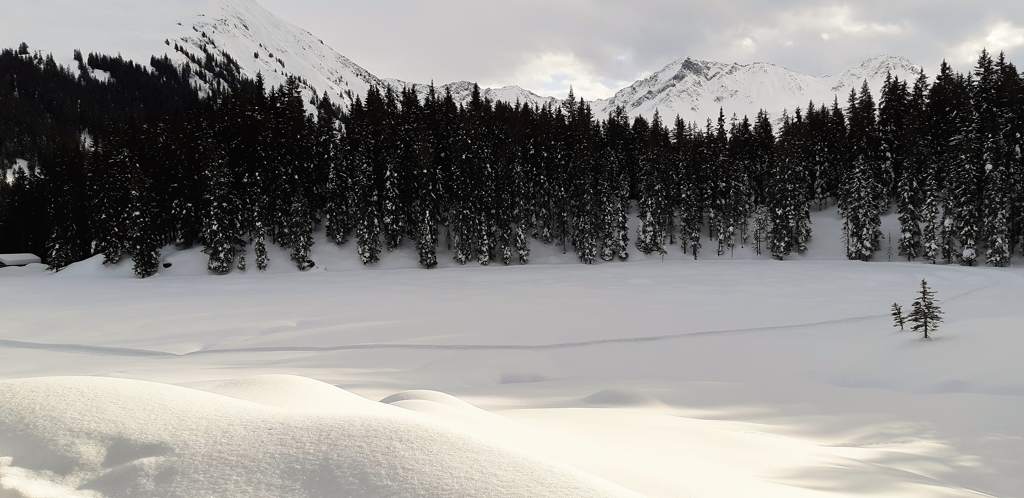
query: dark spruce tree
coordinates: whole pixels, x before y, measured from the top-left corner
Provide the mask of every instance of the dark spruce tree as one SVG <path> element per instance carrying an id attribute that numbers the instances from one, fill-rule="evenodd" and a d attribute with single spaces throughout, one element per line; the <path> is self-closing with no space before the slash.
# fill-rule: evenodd
<path id="1" fill-rule="evenodd" d="M 706 207 L 705 187 L 707 175 L 704 163 L 705 156 L 703 152 L 705 136 L 682 121 L 676 120 L 676 143 L 678 147 L 677 158 L 681 174 L 677 186 L 676 200 L 678 212 L 680 245 L 684 254 L 690 253 L 696 261 L 699 257 L 702 245 L 702 231 Z"/>
<path id="2" fill-rule="evenodd" d="M 873 100 L 865 81 L 859 94 L 851 90 L 848 105 L 849 115 L 848 142 L 853 163 L 840 197 L 839 207 L 844 219 L 844 234 L 846 238 L 847 255 L 849 259 L 867 261 L 871 259 L 880 246 L 880 228 L 882 207 L 886 204 L 885 181 L 888 176 L 886 165 L 878 159 L 878 133 Z"/>
<path id="3" fill-rule="evenodd" d="M 354 176 L 354 200 L 352 204 L 356 211 L 355 235 L 357 242 L 357 252 L 364 266 L 379 262 L 382 249 L 381 242 L 382 233 L 378 211 L 379 200 L 372 161 L 375 147 L 375 138 L 369 126 L 367 113 L 358 97 L 351 106 L 347 125 L 347 153 L 345 159 L 348 164 L 348 169 Z M 379 94 L 375 88 L 371 88 L 367 98 L 380 99 Z"/>
<path id="4" fill-rule="evenodd" d="M 978 142 L 978 125 L 970 97 L 974 82 L 972 77 L 958 77 L 956 81 L 956 111 L 953 115 L 960 125 L 958 131 L 953 135 L 950 145 L 952 152 L 947 184 L 949 189 L 947 210 L 951 231 L 959 243 L 959 248 L 956 257 L 962 265 L 971 266 L 976 263 L 978 256 L 978 244 L 981 233 L 981 214 L 983 178 L 985 173 L 984 150 Z"/>
<path id="5" fill-rule="evenodd" d="M 234 175 L 224 159 L 215 156 L 211 158 L 206 172 L 207 196 L 205 200 L 206 208 L 202 222 L 203 230 L 201 236 L 205 253 L 209 256 L 207 268 L 212 273 L 222 275 L 231 272 L 243 243 L 241 216 L 241 205 L 237 196 Z"/>
<path id="6" fill-rule="evenodd" d="M 138 162 L 129 150 L 114 140 L 99 141 L 90 156 L 88 167 L 88 188 L 92 202 L 92 222 L 94 241 L 93 251 L 104 256 L 104 264 L 117 264 L 128 251 L 129 216 L 130 210 L 132 177 L 138 169 Z"/>
<path id="7" fill-rule="evenodd" d="M 896 189 L 897 207 L 900 225 L 899 253 L 912 261 L 924 253 L 931 262 L 935 247 L 935 224 L 937 204 L 935 199 L 927 199 L 934 187 L 927 184 L 932 175 L 931 152 L 927 135 L 927 101 L 928 81 L 926 76 L 922 71 L 915 81 L 907 105 L 906 129 L 904 133 L 907 142 L 906 149 L 907 156 L 897 181 Z M 932 230 L 927 235 L 923 230 Z"/>
<path id="8" fill-rule="evenodd" d="M 1012 126 L 1013 110 L 1005 95 L 1015 84 L 1003 80 L 1008 77 L 1015 79 L 1020 76 L 1009 76 L 1009 72 L 1016 73 L 1016 69 L 1007 72 L 1005 57 L 1001 53 L 997 61 L 992 60 L 987 52 L 983 51 L 974 72 L 976 83 L 973 98 L 976 123 L 977 137 L 980 141 L 981 155 L 984 171 L 982 179 L 982 234 L 986 247 L 986 263 L 993 266 L 1008 266 L 1011 255 L 1011 225 L 1012 189 L 1010 177 L 1014 169 L 1013 149 L 1019 139 L 1007 132 Z"/>
<path id="9" fill-rule="evenodd" d="M 891 310 L 890 315 L 893 319 L 893 323 L 894 327 L 898 327 L 901 331 L 905 330 L 905 326 L 907 318 L 903 311 L 902 307 L 897 303 L 893 303 Z"/>
<path id="10" fill-rule="evenodd" d="M 907 321 L 911 324 L 911 329 L 915 332 L 922 333 L 925 340 L 930 339 L 937 329 L 942 321 L 943 313 L 935 299 L 935 292 L 930 288 L 925 280 L 922 280 L 918 296 L 912 304 L 912 308 L 907 317 Z"/>
<path id="11" fill-rule="evenodd" d="M 939 215 L 940 203 L 940 191 L 936 183 L 934 173 L 926 173 L 923 192 L 924 202 L 921 214 L 924 225 L 922 229 L 922 249 L 924 258 L 934 265 L 942 256 L 942 241 L 941 237 L 943 233 L 942 220 Z"/>
<path id="12" fill-rule="evenodd" d="M 438 196 L 439 188 L 437 170 L 427 128 L 430 124 L 427 113 L 437 112 L 438 105 L 436 91 L 432 85 L 428 93 L 425 106 L 421 104 L 415 90 L 411 88 L 404 89 L 401 98 L 400 132 L 403 152 L 400 161 L 406 180 L 402 202 L 412 206 L 407 211 L 412 224 L 413 233 L 409 236 L 415 241 L 420 265 L 425 268 L 434 268 L 437 264 L 438 225 L 439 221 Z"/>

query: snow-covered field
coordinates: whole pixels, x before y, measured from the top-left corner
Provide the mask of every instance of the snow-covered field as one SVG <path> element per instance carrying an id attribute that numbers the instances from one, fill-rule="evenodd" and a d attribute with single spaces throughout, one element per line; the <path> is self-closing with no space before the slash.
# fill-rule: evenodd
<path id="1" fill-rule="evenodd" d="M 414 269 L 412 254 L 390 254 L 380 270 L 357 269 L 346 251 L 318 243 L 319 269 L 308 273 L 289 272 L 280 254 L 273 274 L 202 275 L 202 254 L 191 250 L 166 256 L 175 266 L 153 279 L 135 280 L 125 268 L 105 269 L 88 260 L 54 276 L 37 267 L 0 269 L 0 434 L 0 497 L 339 496 L 624 496 L 742 497 L 893 496 L 907 497 L 1024 496 L 1024 365 L 1021 361 L 1024 271 L 880 262 L 854 263 L 835 258 L 835 247 L 819 242 L 809 257 L 783 262 L 749 259 L 708 258 L 695 262 L 678 255 L 594 266 L 548 263 L 560 257 L 554 249 L 529 266 Z M 894 300 L 908 305 L 922 276 L 936 288 L 948 319 L 935 340 L 893 330 L 886 312 Z M 818 218 L 815 229 L 827 230 L 830 220 Z"/>

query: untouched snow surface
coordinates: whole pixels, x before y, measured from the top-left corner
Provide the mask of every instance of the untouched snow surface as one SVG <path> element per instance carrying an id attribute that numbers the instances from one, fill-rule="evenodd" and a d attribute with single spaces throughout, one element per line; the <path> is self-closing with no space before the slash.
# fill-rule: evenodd
<path id="1" fill-rule="evenodd" d="M 589 266 L 569 262 L 553 248 L 529 266 L 416 269 L 414 253 L 387 254 L 384 267 L 369 271 L 350 267 L 351 249 L 318 244 L 318 271 L 297 274 L 275 259 L 272 274 L 202 275 L 203 254 L 191 250 L 168 255 L 174 266 L 155 278 L 136 281 L 124 267 L 109 269 L 88 260 L 56 275 L 34 267 L 0 270 L 0 415 L 0 497 L 298 496 L 505 496 L 818 497 L 1024 497 L 1024 365 L 1020 360 L 1024 270 L 842 260 L 833 241 L 831 218 L 818 216 L 811 255 L 785 262 L 722 257 L 693 261 L 679 255 Z M 892 328 L 887 311 L 894 300 L 908 306 L 922 277 L 936 288 L 948 320 L 932 342 Z"/>

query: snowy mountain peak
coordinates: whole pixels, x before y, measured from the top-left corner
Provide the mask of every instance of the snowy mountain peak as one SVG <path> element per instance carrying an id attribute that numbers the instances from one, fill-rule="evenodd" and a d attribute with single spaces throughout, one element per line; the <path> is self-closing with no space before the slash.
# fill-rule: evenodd
<path id="1" fill-rule="evenodd" d="M 159 2 L 126 2 L 119 0 L 97 0 L 86 2 L 68 2 L 61 0 L 38 0 L 21 5 L 15 13 L 4 13 L 13 16 L 10 30 L 0 30 L 0 45 L 12 47 L 25 40 L 32 49 L 53 53 L 60 63 L 75 68 L 72 56 L 74 49 L 113 55 L 118 54 L 144 64 L 153 56 L 169 55 L 176 63 L 191 65 L 198 84 L 202 86 L 222 77 L 212 65 L 228 66 L 242 76 L 254 77 L 261 72 L 268 86 L 282 84 L 288 74 L 299 76 L 308 90 L 346 96 L 341 101 L 349 101 L 349 96 L 363 93 L 373 84 L 381 84 L 380 79 L 337 52 L 307 31 L 286 22 L 264 8 L 255 0 L 166 0 Z"/>
<path id="2" fill-rule="evenodd" d="M 492 101 L 498 101 L 527 104 L 535 106 L 543 106 L 550 103 L 556 103 L 557 99 L 553 97 L 545 97 L 515 85 L 509 85 L 496 88 L 487 88 L 481 87 L 481 96 Z M 441 85 L 436 85 L 435 90 L 442 96 L 446 91 L 450 91 L 455 102 L 459 104 L 465 104 L 470 101 L 475 83 L 468 81 L 463 80 Z M 387 79 L 383 81 L 393 88 L 398 89 L 411 86 L 422 98 L 426 95 L 429 88 L 428 84 L 411 83 L 395 79 Z"/>
<path id="3" fill-rule="evenodd" d="M 863 81 L 868 81 L 874 92 L 877 87 L 871 83 L 883 82 L 889 73 L 902 80 L 913 81 L 922 70 L 921 66 L 915 65 L 908 58 L 897 56 L 880 55 L 865 59 L 861 63 L 846 70 L 835 78 L 835 84 L 831 89 L 836 93 L 848 93 L 851 88 L 859 88 Z"/>
<path id="4" fill-rule="evenodd" d="M 864 60 L 859 64 L 847 70 L 847 74 L 857 72 L 867 77 L 884 76 L 888 72 L 895 74 L 900 72 L 921 70 L 920 66 L 913 64 L 910 60 L 905 57 L 900 56 L 878 55 Z"/>
<path id="5" fill-rule="evenodd" d="M 289 75 L 299 76 L 310 91 L 327 92 L 349 102 L 354 96 L 365 93 L 371 85 L 382 85 L 380 79 L 337 52 L 307 31 L 282 21 L 253 0 L 211 0 L 202 12 L 178 22 L 179 32 L 170 39 L 178 55 L 191 61 L 208 53 L 230 54 L 240 67 L 242 74 L 252 77 L 261 72 L 269 85 L 278 85 Z"/>
<path id="6" fill-rule="evenodd" d="M 678 116 L 689 122 L 702 122 L 716 117 L 720 108 L 728 115 L 734 114 L 752 116 L 762 109 L 778 115 L 782 110 L 806 105 L 809 101 L 830 102 L 836 94 L 843 94 L 854 85 L 858 88 L 866 79 L 873 92 L 878 92 L 888 72 L 901 79 L 915 78 L 921 68 L 903 57 L 877 56 L 868 59 L 836 76 L 814 76 L 797 72 L 778 65 L 756 62 L 746 64 L 717 62 L 686 57 L 672 62 L 660 70 L 616 93 L 613 97 L 595 102 L 594 107 L 598 115 L 605 115 L 617 106 L 623 106 L 631 116 L 652 116 L 656 110 L 665 118 Z"/>
<path id="7" fill-rule="evenodd" d="M 157 3 L 149 2 L 36 0 L 4 14 L 15 17 L 10 29 L 0 33 L 0 44 L 12 47 L 25 40 L 35 49 L 54 53 L 59 61 L 73 68 L 72 50 L 116 54 L 144 63 L 153 55 L 169 55 L 178 63 L 191 65 L 199 83 L 208 84 L 221 76 L 207 63 L 211 59 L 230 66 L 240 75 L 250 77 L 262 74 L 268 86 L 281 85 L 288 75 L 299 76 L 308 93 L 329 93 L 345 105 L 372 86 L 413 87 L 424 95 L 428 85 L 382 79 L 342 55 L 314 35 L 275 16 L 254 0 L 167 0 Z M 592 102 L 595 115 L 603 117 L 616 106 L 623 106 L 631 116 L 651 116 L 657 110 L 668 120 L 678 116 L 693 123 L 716 118 L 721 107 L 728 115 L 754 115 L 762 108 L 778 116 L 781 110 L 806 105 L 808 101 L 829 102 L 837 95 L 843 101 L 850 88 L 858 88 L 865 79 L 876 93 L 889 72 L 901 79 L 914 79 L 921 69 L 905 58 L 883 55 L 867 59 L 835 76 L 811 76 L 769 63 L 726 63 L 690 57 L 681 58 L 616 93 L 613 97 Z M 481 89 L 484 96 L 494 101 L 518 102 L 540 106 L 558 101 L 516 86 Z M 458 103 L 468 102 L 474 84 L 465 80 L 438 86 L 438 91 L 450 90 Z M 119 12 L 118 16 L 96 15 L 105 12 Z"/>
<path id="8" fill-rule="evenodd" d="M 624 106 L 629 114 L 650 116 L 656 111 L 668 118 L 679 116 L 688 121 L 700 121 L 717 116 L 720 107 L 728 113 L 753 114 L 763 106 L 769 109 L 774 109 L 781 97 L 791 97 L 800 96 L 799 100 L 806 102 L 805 97 L 814 77 L 799 74 L 779 66 L 762 63 L 745 64 L 716 62 L 691 58 L 684 58 L 670 63 L 660 70 L 620 91 L 611 98 L 595 102 L 595 110 L 604 115 L 616 106 Z"/>

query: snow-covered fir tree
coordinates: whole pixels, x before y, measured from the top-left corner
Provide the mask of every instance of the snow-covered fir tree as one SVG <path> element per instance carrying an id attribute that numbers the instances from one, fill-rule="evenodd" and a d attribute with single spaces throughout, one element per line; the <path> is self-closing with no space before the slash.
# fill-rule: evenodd
<path id="1" fill-rule="evenodd" d="M 922 243 L 921 217 L 916 206 L 916 198 L 919 192 L 915 177 L 909 174 L 905 174 L 898 180 L 897 191 L 897 210 L 899 215 L 900 235 L 898 242 L 898 253 L 910 260 L 916 259 L 919 255 Z"/>
<path id="2" fill-rule="evenodd" d="M 344 245 L 347 241 L 352 229 L 353 207 L 350 201 L 351 185 L 351 180 L 348 175 L 348 169 L 342 166 L 343 162 L 339 160 L 330 168 L 325 194 L 327 198 L 325 202 L 324 222 L 327 237 L 339 245 Z"/>
<path id="3" fill-rule="evenodd" d="M 850 260 L 869 261 L 873 256 L 875 251 L 879 248 L 881 232 L 880 227 L 881 221 L 877 196 L 877 191 L 881 189 L 876 180 L 876 177 L 869 164 L 860 156 L 855 160 L 849 181 L 845 187 L 844 192 L 840 205 L 844 221 L 844 229 L 847 239 L 847 255 Z"/>
<path id="4" fill-rule="evenodd" d="M 984 192 L 983 196 L 984 216 L 984 232 L 986 236 L 986 264 L 999 267 L 1009 265 L 1011 254 L 1011 231 L 1009 182 L 1006 178 L 1008 173 L 1005 165 L 999 166 L 988 163 L 986 167 Z"/>
<path id="5" fill-rule="evenodd" d="M 655 182 L 640 202 L 640 222 L 637 229 L 636 242 L 637 249 L 645 254 L 665 254 L 664 241 L 665 235 L 663 229 L 664 223 L 660 216 L 661 212 L 662 198 L 661 187 Z"/>
<path id="6" fill-rule="evenodd" d="M 436 267 L 438 262 L 436 252 L 438 237 L 436 221 L 433 214 L 428 207 L 422 210 L 421 218 L 417 226 L 417 248 L 419 263 L 423 268 L 432 268 Z"/>
<path id="7" fill-rule="evenodd" d="M 206 171 L 208 188 L 205 201 L 206 206 L 201 237 L 208 259 L 207 269 L 212 273 L 221 275 L 230 273 L 235 265 L 235 259 L 242 242 L 241 207 L 234 186 L 233 174 L 225 162 L 220 160 Z"/>
<path id="8" fill-rule="evenodd" d="M 771 229 L 770 222 L 770 218 L 768 210 L 765 206 L 759 206 L 754 212 L 753 248 L 756 255 L 761 255 L 764 249 L 768 235 Z"/>
<path id="9" fill-rule="evenodd" d="M 942 231 L 942 220 L 939 213 L 940 201 L 939 197 L 940 193 L 933 174 L 927 172 L 925 187 L 923 193 L 924 202 L 921 213 L 923 224 L 921 231 L 921 246 L 923 258 L 934 264 L 942 257 L 941 239 Z"/>
<path id="10" fill-rule="evenodd" d="M 134 155 L 125 147 L 116 142 L 106 141 L 94 150 L 90 159 L 88 175 L 88 190 L 92 199 L 93 253 L 103 254 L 105 264 L 117 264 L 128 250 L 129 238 L 129 224 L 132 177 L 138 169 L 138 162 Z"/>
<path id="11" fill-rule="evenodd" d="M 290 257 L 299 270 L 305 271 L 314 267 L 315 263 L 311 258 L 311 250 L 314 243 L 313 234 L 313 223 L 307 200 L 301 195 L 293 198 L 289 215 L 291 226 L 289 231 Z"/>
<path id="12" fill-rule="evenodd" d="M 257 268 L 260 271 L 266 271 L 269 266 L 269 258 L 266 243 L 266 231 L 261 222 L 257 221 L 253 234 L 253 245 Z"/>
<path id="13" fill-rule="evenodd" d="M 156 224 L 152 221 L 156 216 L 155 207 L 151 199 L 140 195 L 133 204 L 134 208 L 129 222 L 132 227 L 128 237 L 131 242 L 130 249 L 132 255 L 133 271 L 138 278 L 145 278 L 155 275 L 159 268 L 162 248 L 165 242 L 156 229 Z"/>

